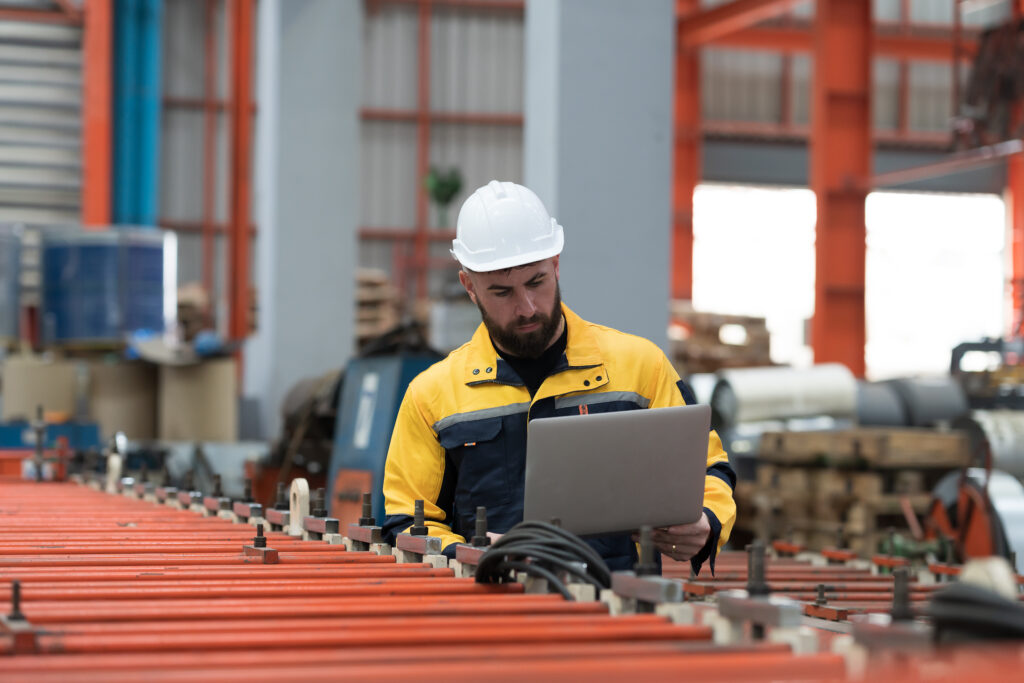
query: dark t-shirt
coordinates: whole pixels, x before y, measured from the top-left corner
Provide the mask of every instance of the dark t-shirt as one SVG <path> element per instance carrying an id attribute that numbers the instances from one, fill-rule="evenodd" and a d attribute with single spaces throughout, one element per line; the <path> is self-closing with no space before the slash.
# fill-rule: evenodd
<path id="1" fill-rule="evenodd" d="M 507 362 L 526 385 L 532 398 L 544 380 L 551 372 L 558 363 L 566 349 L 567 343 L 567 325 L 558 340 L 547 349 L 538 358 L 523 358 L 510 355 L 498 350 L 499 355 Z"/>

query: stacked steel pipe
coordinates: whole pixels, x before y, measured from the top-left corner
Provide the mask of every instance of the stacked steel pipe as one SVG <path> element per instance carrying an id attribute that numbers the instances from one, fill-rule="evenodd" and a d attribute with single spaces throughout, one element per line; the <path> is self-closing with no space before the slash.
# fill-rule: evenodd
<path id="1" fill-rule="evenodd" d="M 736 648 L 714 647 L 708 627 L 677 625 L 652 613 L 611 617 L 602 602 L 569 602 L 554 594 L 525 594 L 521 584 L 483 585 L 422 563 L 398 564 L 394 558 L 269 532 L 258 542 L 255 527 L 70 484 L 0 481 L 0 613 L 9 616 L 0 631 L 0 679 L 64 680 L 72 672 L 76 680 L 167 680 L 192 677 L 203 680 L 409 677 L 434 670 L 448 679 L 522 679 L 532 676 L 667 676 L 684 669 L 699 677 L 721 676 L 749 679 L 776 676 L 809 679 L 842 676 L 844 663 L 836 654 L 796 658 L 782 645 L 741 646 L 745 658 L 735 659 Z M 15 611 L 23 615 L 29 637 L 16 637 L 10 626 Z M 277 552 L 276 564 L 263 564 L 264 557 L 252 551 L 263 543 Z M 20 582 L 20 604 L 12 605 L 13 581 Z"/>
<path id="2" fill-rule="evenodd" d="M 230 500 L 207 497 L 204 514 L 155 502 L 144 485 L 126 486 L 123 496 L 69 483 L 26 482 L 0 479 L 0 681 L 236 680 L 318 680 L 429 677 L 449 680 L 608 679 L 633 680 L 641 676 L 727 680 L 842 680 L 848 676 L 849 655 L 810 651 L 802 655 L 770 636 L 725 643 L 718 637 L 725 611 L 701 625 L 677 623 L 657 612 L 624 614 L 611 602 L 566 600 L 555 594 L 531 594 L 519 583 L 488 585 L 457 576 L 434 557 L 403 563 L 394 554 L 349 550 L 342 544 L 302 539 L 231 520 Z M 791 561 L 770 561 L 765 576 L 773 588 L 792 588 L 782 580 L 819 582 L 820 576 Z M 943 670 L 950 675 L 1010 672 L 1019 660 L 1015 651 L 986 658 L 985 669 L 952 662 Z M 718 558 L 717 586 L 744 580 L 740 555 L 727 552 Z M 927 658 L 901 659 L 901 676 L 927 669 Z M 182 505 L 198 494 L 184 493 L 165 502 Z M 859 572 L 845 572 L 850 583 L 862 579 Z M 885 677 L 884 661 L 873 672 Z"/>

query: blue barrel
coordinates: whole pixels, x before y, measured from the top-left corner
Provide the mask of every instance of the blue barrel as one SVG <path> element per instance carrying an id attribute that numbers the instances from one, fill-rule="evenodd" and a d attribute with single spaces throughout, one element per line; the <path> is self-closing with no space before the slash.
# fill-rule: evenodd
<path id="1" fill-rule="evenodd" d="M 40 326 L 41 340 L 48 345 L 72 345 L 115 346 L 121 344 L 128 335 L 138 330 L 160 332 L 173 323 L 176 309 L 176 241 L 173 234 L 154 230 L 113 229 L 101 232 L 84 232 L 76 230 L 50 229 L 43 234 Z"/>
<path id="2" fill-rule="evenodd" d="M 15 343 L 19 337 L 21 250 L 20 230 L 9 226 L 0 226 L 0 346 Z"/>

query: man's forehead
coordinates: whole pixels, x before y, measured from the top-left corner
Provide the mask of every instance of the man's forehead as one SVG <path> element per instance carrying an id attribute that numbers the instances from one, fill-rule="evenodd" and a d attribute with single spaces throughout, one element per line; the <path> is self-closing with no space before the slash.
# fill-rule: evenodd
<path id="1" fill-rule="evenodd" d="M 479 273 L 475 273 L 476 280 L 485 286 L 498 285 L 506 285 L 510 286 L 516 283 L 525 282 L 539 274 L 544 274 L 552 271 L 552 259 L 544 260 L 507 269 Z"/>

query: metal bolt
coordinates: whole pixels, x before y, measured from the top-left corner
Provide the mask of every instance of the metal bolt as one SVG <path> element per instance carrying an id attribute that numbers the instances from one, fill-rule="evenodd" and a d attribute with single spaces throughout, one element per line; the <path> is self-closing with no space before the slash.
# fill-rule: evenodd
<path id="1" fill-rule="evenodd" d="M 263 524 L 256 524 L 256 535 L 253 541 L 254 547 L 259 548 L 266 548 L 266 538 L 264 535 L 264 529 Z"/>
<path id="2" fill-rule="evenodd" d="M 887 531 L 888 549 L 888 555 L 892 556 L 896 556 L 896 544 L 895 540 L 896 534 L 896 529 L 893 527 L 888 527 Z"/>
<path id="3" fill-rule="evenodd" d="M 244 478 L 244 485 L 243 502 L 253 502 L 253 493 L 252 482 L 251 478 Z"/>
<path id="4" fill-rule="evenodd" d="M 472 546 L 477 547 L 484 547 L 489 546 L 491 542 L 487 534 L 487 522 L 486 509 L 483 505 L 476 508 L 475 527 L 475 531 L 473 536 L 470 541 Z"/>
<path id="5" fill-rule="evenodd" d="M 195 478 L 194 469 L 188 469 L 183 478 L 183 490 L 190 491 L 194 490 L 194 480 Z"/>
<path id="6" fill-rule="evenodd" d="M 817 597 L 815 601 L 815 605 L 822 606 L 827 604 L 826 592 L 826 588 L 825 584 L 819 583 L 817 586 Z"/>
<path id="7" fill-rule="evenodd" d="M 414 536 L 424 536 L 428 535 L 428 530 L 425 524 L 424 502 L 421 498 L 414 501 L 414 524 L 410 530 L 409 533 Z"/>
<path id="8" fill-rule="evenodd" d="M 20 610 L 20 580 L 12 580 L 11 587 L 11 611 L 8 618 L 12 620 L 24 621 L 26 619 Z"/>
<path id="9" fill-rule="evenodd" d="M 909 574 L 906 567 L 900 567 L 893 572 L 894 580 L 893 605 L 891 613 L 893 621 L 905 621 L 912 620 L 914 616 L 910 602 L 909 579 Z"/>
<path id="10" fill-rule="evenodd" d="M 749 595 L 753 597 L 758 596 L 764 596 L 770 594 L 770 589 L 765 580 L 765 546 L 763 542 L 759 540 L 755 540 L 746 548 L 748 556 L 748 579 L 747 590 Z"/>
<path id="11" fill-rule="evenodd" d="M 368 492 L 364 492 L 362 495 L 362 515 L 358 521 L 359 526 L 371 527 L 376 525 L 372 510 L 372 494 Z"/>
<path id="12" fill-rule="evenodd" d="M 285 484 L 282 482 L 278 482 L 276 488 L 276 500 L 274 508 L 278 510 L 288 510 L 289 508 L 288 496 L 285 490 Z"/>
<path id="13" fill-rule="evenodd" d="M 650 526 L 642 526 L 640 530 L 640 548 L 639 561 L 634 572 L 639 576 L 656 575 L 660 572 L 654 560 L 654 544 L 652 538 L 652 530 Z"/>
<path id="14" fill-rule="evenodd" d="M 221 475 L 219 474 L 213 474 L 213 489 L 212 496 L 218 498 L 223 496 L 222 488 Z"/>
<path id="15" fill-rule="evenodd" d="M 1017 571 L 1017 559 L 1015 551 L 1010 551 L 1009 556 L 1009 560 L 1011 567 L 1011 569 L 1016 575 Z"/>
<path id="16" fill-rule="evenodd" d="M 841 525 L 837 528 L 836 535 L 835 546 L 838 551 L 844 548 L 844 530 Z"/>
<path id="17" fill-rule="evenodd" d="M 313 506 L 312 516 L 322 518 L 327 516 L 327 511 L 325 507 L 325 489 L 321 487 L 315 490 L 313 498 Z"/>

